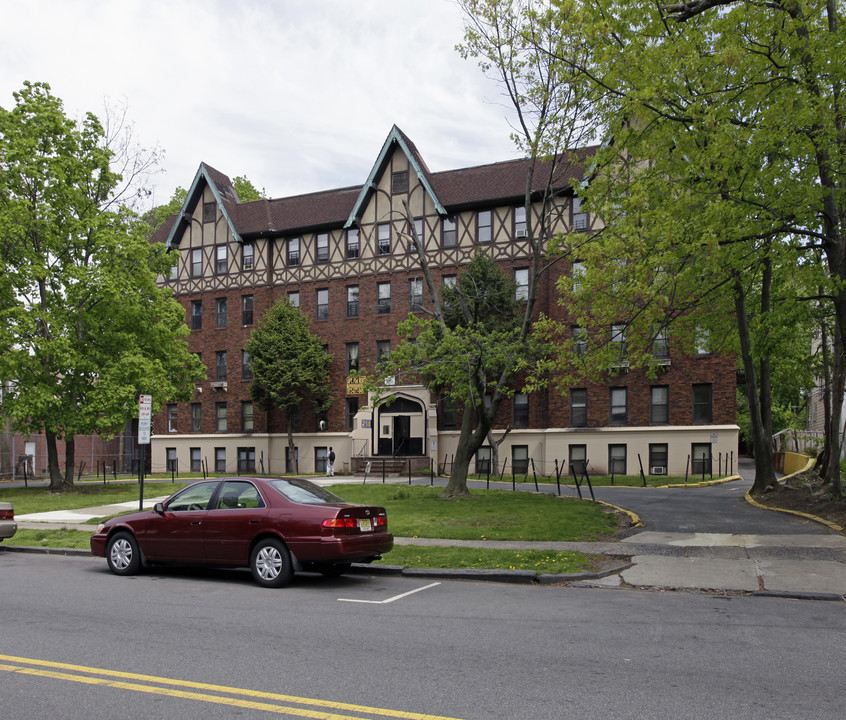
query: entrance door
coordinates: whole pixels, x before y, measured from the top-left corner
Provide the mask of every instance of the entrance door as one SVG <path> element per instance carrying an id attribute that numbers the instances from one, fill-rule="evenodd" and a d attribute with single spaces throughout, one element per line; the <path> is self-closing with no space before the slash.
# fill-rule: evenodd
<path id="1" fill-rule="evenodd" d="M 393 451 L 393 455 L 410 455 L 409 443 L 411 428 L 411 417 L 404 415 L 394 416 L 393 429 L 393 440 L 394 444 Z"/>

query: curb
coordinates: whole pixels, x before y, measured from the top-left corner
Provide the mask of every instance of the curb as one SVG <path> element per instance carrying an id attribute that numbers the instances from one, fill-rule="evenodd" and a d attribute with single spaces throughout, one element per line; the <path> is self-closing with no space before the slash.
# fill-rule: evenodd
<path id="1" fill-rule="evenodd" d="M 829 601 L 846 602 L 846 596 L 834 593 L 803 592 L 801 591 L 756 591 L 750 594 L 756 597 L 770 597 L 784 599 L 792 599 L 822 601 Z"/>
<path id="2" fill-rule="evenodd" d="M 813 515 L 799 511 L 769 506 L 759 502 L 752 498 L 750 489 L 744 496 L 745 500 L 750 504 L 761 509 L 788 514 L 804 518 L 824 525 L 835 532 L 844 533 L 844 528 L 835 523 Z"/>
<path id="3" fill-rule="evenodd" d="M 92 556 L 91 551 L 89 550 L 62 548 L 54 548 L 27 546 L 17 546 L 0 544 L 0 551 L 36 554 L 62 555 L 65 556 Z"/>
<path id="4" fill-rule="evenodd" d="M 621 513 L 628 515 L 631 521 L 631 525 L 630 529 L 641 527 L 646 527 L 646 525 L 637 514 L 632 511 L 626 509 L 608 502 L 595 500 L 594 502 L 611 508 Z"/>

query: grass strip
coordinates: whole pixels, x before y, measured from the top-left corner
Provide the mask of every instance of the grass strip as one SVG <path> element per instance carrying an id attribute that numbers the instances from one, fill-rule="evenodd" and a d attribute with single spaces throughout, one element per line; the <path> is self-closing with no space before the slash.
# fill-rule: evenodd
<path id="1" fill-rule="evenodd" d="M 529 570 L 544 574 L 564 574 L 590 571 L 596 569 L 604 558 L 575 551 L 564 552 L 540 550 L 522 550 L 518 551 L 497 549 L 457 547 L 438 547 L 407 545 L 396 545 L 378 564 L 398 565 L 411 568 Z"/>

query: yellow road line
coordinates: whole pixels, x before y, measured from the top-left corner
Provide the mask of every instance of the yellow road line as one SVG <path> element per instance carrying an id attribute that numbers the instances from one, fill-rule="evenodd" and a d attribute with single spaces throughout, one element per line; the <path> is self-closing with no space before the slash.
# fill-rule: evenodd
<path id="1" fill-rule="evenodd" d="M 123 681 L 134 680 L 168 686 L 173 686 L 273 700 L 373 715 L 378 715 L 409 720 L 459 720 L 454 718 L 401 711 L 258 691 L 112 670 L 0 654 L 0 661 L 13 662 L 19 665 L 0 664 L 0 670 L 136 691 L 213 703 L 294 715 L 322 720 L 349 720 L 355 717 L 307 709 L 210 695 L 173 689 L 169 687 L 153 687 Z M 55 671 L 66 670 L 104 676 L 100 678 L 84 676 Z M 39 667 L 21 667 L 20 664 Z"/>

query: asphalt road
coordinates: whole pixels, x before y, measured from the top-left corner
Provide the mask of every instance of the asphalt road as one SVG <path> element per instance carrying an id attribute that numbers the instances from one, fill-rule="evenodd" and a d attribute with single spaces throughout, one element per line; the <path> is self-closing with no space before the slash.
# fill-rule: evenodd
<path id="1" fill-rule="evenodd" d="M 846 615 L 841 604 L 703 594 L 539 586 L 520 586 L 394 577 L 351 576 L 333 580 L 302 574 L 285 590 L 261 590 L 244 571 L 159 570 L 132 578 L 111 576 L 102 559 L 0 552 L 0 572 L 3 625 L 0 643 L 0 703 L 6 720 L 54 717 L 71 720 L 95 717 L 199 719 L 289 717 L 354 718 L 419 717 L 473 720 L 523 719 L 696 718 L 826 719 L 842 717 L 841 675 L 846 657 Z"/>

